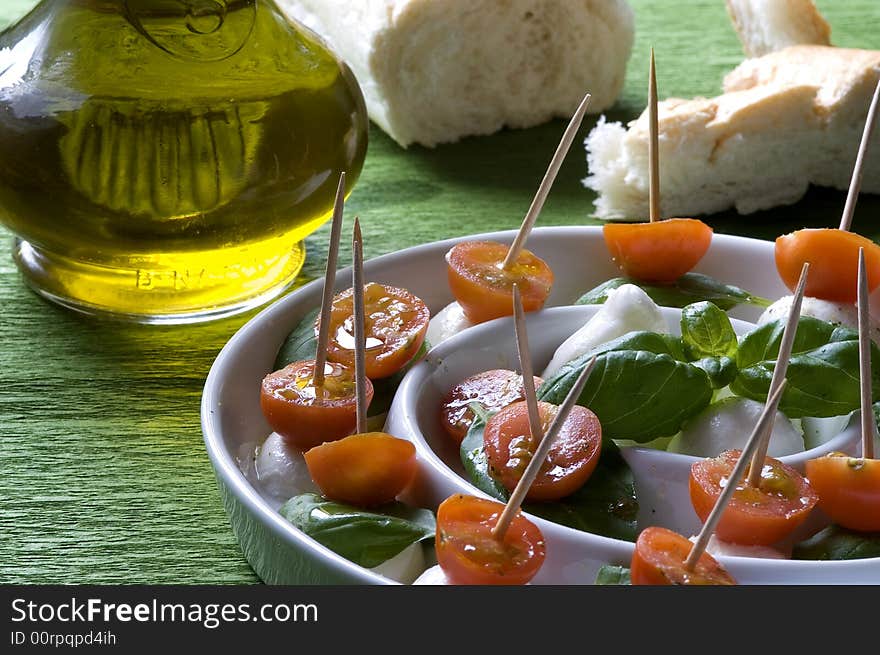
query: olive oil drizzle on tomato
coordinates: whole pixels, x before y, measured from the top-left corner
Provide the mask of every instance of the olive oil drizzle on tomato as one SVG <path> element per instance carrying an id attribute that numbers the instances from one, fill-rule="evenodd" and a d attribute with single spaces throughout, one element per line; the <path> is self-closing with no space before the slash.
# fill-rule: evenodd
<path id="1" fill-rule="evenodd" d="M 741 480 L 744 476 L 749 465 L 752 454 L 756 451 L 765 429 L 772 427 L 780 398 L 785 388 L 787 382 L 784 378 L 768 401 L 754 428 L 750 437 L 730 475 L 729 480 Z M 727 505 L 740 485 L 727 483 L 723 486 L 712 510 L 706 520 L 684 564 L 684 568 L 689 571 L 693 571 L 697 564 L 718 524 Z"/>
<path id="2" fill-rule="evenodd" d="M 596 362 L 596 356 L 584 369 L 560 406 L 549 428 L 543 432 L 535 399 L 535 412 L 534 416 L 529 412 L 530 428 L 533 434 L 541 434 L 540 440 L 529 463 L 511 495 L 492 533 L 496 539 L 502 539 L 514 517 L 518 512 L 527 493 L 540 471 L 547 457 L 553 442 L 577 401 Z M 516 300 L 520 298 L 515 287 L 514 302 L 514 315 L 517 332 L 522 334 L 524 343 L 519 358 L 527 360 L 525 366 L 531 370 L 530 356 L 525 331 L 525 317 L 521 302 L 516 307 Z M 524 389 L 530 386 L 524 384 Z"/>

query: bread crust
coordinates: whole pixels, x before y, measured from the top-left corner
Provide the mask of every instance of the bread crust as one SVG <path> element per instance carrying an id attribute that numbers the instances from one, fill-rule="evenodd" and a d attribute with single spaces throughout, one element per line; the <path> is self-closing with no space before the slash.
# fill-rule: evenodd
<path id="1" fill-rule="evenodd" d="M 586 92 L 593 94 L 589 113 L 599 113 L 613 105 L 621 91 L 634 37 L 634 15 L 626 0 L 358 0 L 279 0 L 279 5 L 292 17 L 319 33 L 350 66 L 361 85 L 371 119 L 402 146 L 417 143 L 428 146 L 455 141 L 465 136 L 491 134 L 505 127 L 522 128 L 533 126 L 554 118 L 571 116 Z"/>
<path id="2" fill-rule="evenodd" d="M 725 93 L 714 98 L 669 99 L 659 104 L 660 156 L 662 169 L 661 210 L 664 216 L 688 216 L 718 212 L 734 207 L 741 215 L 800 200 L 810 184 L 847 189 L 872 94 L 880 75 L 880 52 L 817 46 L 795 46 L 758 58 L 746 60 L 724 79 Z M 601 122 L 586 139 L 590 175 L 584 183 L 598 192 L 596 216 L 608 219 L 644 220 L 648 210 L 647 167 L 648 124 L 646 111 L 625 130 L 622 125 Z M 880 146 L 868 149 L 862 192 L 880 193 Z"/>
<path id="3" fill-rule="evenodd" d="M 816 45 L 830 45 L 831 28 L 814 4 L 813 0 L 726 0 L 727 9 L 747 57 L 759 57 L 795 45 L 811 44 Z"/>

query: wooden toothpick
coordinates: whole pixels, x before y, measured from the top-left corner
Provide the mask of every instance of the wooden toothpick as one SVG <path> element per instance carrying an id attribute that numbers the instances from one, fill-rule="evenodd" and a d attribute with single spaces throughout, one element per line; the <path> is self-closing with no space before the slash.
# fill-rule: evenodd
<path id="1" fill-rule="evenodd" d="M 651 47 L 649 74 L 649 142 L 648 146 L 649 154 L 649 217 L 651 223 L 661 220 L 660 209 L 660 183 L 659 160 L 659 129 L 657 89 L 654 50 Z"/>
<path id="2" fill-rule="evenodd" d="M 875 125 L 880 95 L 880 80 L 878 80 L 869 110 L 860 144 L 844 210 L 840 224 L 838 229 L 846 231 L 850 229 L 856 204 L 862 181 L 864 160 Z"/>
<path id="3" fill-rule="evenodd" d="M 778 354 L 768 393 L 768 397 L 773 394 L 784 382 L 791 355 L 794 340 L 796 335 L 805 288 L 809 270 L 809 263 L 805 261 L 789 312 L 788 319 L 782 336 Z M 759 487 L 761 479 L 761 474 L 772 434 L 772 421 L 760 436 L 751 461 L 751 466 L 748 483 L 754 487 Z"/>
<path id="4" fill-rule="evenodd" d="M 762 436 L 766 430 L 772 427 L 779 402 L 787 382 L 784 378 L 769 399 L 753 430 L 751 435 L 715 504 L 701 530 L 684 563 L 685 570 L 692 571 L 702 555 L 723 513 L 745 472 L 746 467 L 762 440 Z"/>
<path id="5" fill-rule="evenodd" d="M 525 318 L 525 314 L 518 285 L 513 286 L 514 321 L 518 352 L 523 382 L 523 386 L 533 444 L 539 443 L 543 436 L 543 432 L 534 382 L 534 376 L 529 347 Z"/>
<path id="6" fill-rule="evenodd" d="M 583 99 L 573 116 L 552 159 L 543 179 L 514 241 L 509 249 L 502 266 L 503 269 L 508 269 L 516 260 L 522 250 L 529 235 L 541 211 L 562 164 L 576 136 L 591 99 L 589 92 Z"/>
<path id="7" fill-rule="evenodd" d="M 578 399 L 596 362 L 596 357 L 593 357 L 589 363 L 584 369 L 560 406 L 553 421 L 539 443 L 531 460 L 509 499 L 492 533 L 496 539 L 503 539 L 515 515 L 519 510 L 528 491 L 538 474 L 558 433 Z"/>
<path id="8" fill-rule="evenodd" d="M 865 261 L 864 256 L 864 248 L 859 248 L 858 275 L 858 317 L 860 373 L 862 457 L 866 459 L 874 459 L 874 436 L 876 429 L 876 422 L 873 410 L 873 398 L 871 360 L 871 344 L 868 300 L 869 296 Z"/>
<path id="9" fill-rule="evenodd" d="M 352 245 L 353 262 L 352 271 L 352 282 L 354 317 L 354 341 L 356 393 L 356 433 L 361 434 L 367 432 L 367 394 L 365 352 L 366 348 L 365 329 L 365 312 L 362 235 L 358 216 L 354 222 Z"/>
<path id="10" fill-rule="evenodd" d="M 330 316 L 334 291 L 344 205 L 344 194 L 346 173 L 342 172 L 340 178 L 335 199 L 327 261 L 320 313 L 313 380 L 316 390 L 320 390 L 324 386 L 326 360 L 329 338 Z"/>

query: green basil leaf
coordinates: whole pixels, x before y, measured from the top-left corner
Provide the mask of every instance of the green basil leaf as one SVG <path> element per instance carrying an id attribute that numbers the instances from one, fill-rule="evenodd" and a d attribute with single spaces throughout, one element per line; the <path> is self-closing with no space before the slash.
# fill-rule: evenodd
<path id="1" fill-rule="evenodd" d="M 670 286 L 650 285 L 631 278 L 621 277 L 610 280 L 589 291 L 576 301 L 577 305 L 603 304 L 607 299 L 609 292 L 625 284 L 633 284 L 642 288 L 657 305 L 682 308 L 693 302 L 701 300 L 711 301 L 724 311 L 741 304 L 750 304 L 762 307 L 768 307 L 773 303 L 768 299 L 757 296 L 736 286 L 725 284 L 709 276 L 696 273 L 687 273 Z"/>
<path id="2" fill-rule="evenodd" d="M 488 460 L 484 446 L 484 434 L 486 421 L 480 413 L 475 412 L 475 418 L 467 434 L 460 447 L 460 455 L 466 474 L 471 483 L 486 494 L 503 502 L 507 501 L 509 494 L 505 487 L 490 474 Z"/>
<path id="3" fill-rule="evenodd" d="M 785 325 L 785 320 L 776 320 L 760 326 L 742 338 L 737 353 L 737 365 L 741 371 L 764 361 L 776 361 Z M 847 332 L 837 330 L 833 324 L 808 316 L 802 316 L 799 320 L 791 354 L 796 354 L 815 349 L 832 341 L 843 341 L 852 339 L 841 339 Z"/>
<path id="4" fill-rule="evenodd" d="M 401 503 L 393 503 L 368 511 L 328 500 L 316 494 L 307 493 L 289 499 L 279 510 L 282 516 L 306 534 L 336 553 L 366 568 L 373 568 L 398 554 L 413 543 L 431 539 L 435 536 L 436 526 L 434 515 L 429 510 L 409 507 Z"/>
<path id="5" fill-rule="evenodd" d="M 859 368 L 859 352 L 857 340 L 830 343 L 791 357 L 786 377 L 788 382 L 778 408 L 790 418 L 813 417 L 829 417 L 847 414 L 860 408 Z M 760 401 L 766 401 L 775 365 L 775 361 L 762 361 L 739 372 L 731 387 L 736 394 Z M 872 346 L 872 376 L 873 398 L 880 396 L 880 353 Z"/>
<path id="6" fill-rule="evenodd" d="M 691 363 L 692 365 L 702 369 L 706 372 L 714 389 L 721 389 L 731 384 L 737 376 L 738 372 L 735 360 L 729 357 L 706 357 Z"/>
<path id="7" fill-rule="evenodd" d="M 604 444 L 597 467 L 583 486 L 572 494 L 558 501 L 539 503 L 524 503 L 523 509 L 532 514 L 578 530 L 613 538 L 635 542 L 638 533 L 636 522 L 639 508 L 632 473 L 616 446 L 611 442 Z"/>
<path id="8" fill-rule="evenodd" d="M 543 386 L 548 389 L 556 384 L 555 380 L 568 377 L 574 370 L 576 378 L 587 363 L 595 356 L 614 351 L 634 351 L 639 350 L 659 354 L 666 354 L 679 361 L 687 361 L 684 352 L 680 339 L 671 335 L 644 331 L 632 331 L 596 347 L 575 359 L 566 363 L 555 373 L 546 380 Z"/>
<path id="9" fill-rule="evenodd" d="M 591 409 L 600 418 L 604 439 L 626 439 L 642 443 L 677 433 L 684 422 L 707 406 L 711 401 L 713 388 L 707 373 L 700 368 L 677 360 L 668 354 L 658 354 L 641 350 L 609 351 L 600 355 L 580 397 L 578 403 Z M 575 361 L 577 365 L 564 367 L 538 389 L 538 398 L 555 404 L 561 403 L 589 360 L 583 357 Z"/>
<path id="10" fill-rule="evenodd" d="M 604 304 L 607 300 L 609 296 L 609 292 L 618 288 L 626 284 L 635 284 L 644 290 L 644 286 L 630 278 L 622 277 L 617 277 L 604 282 L 583 294 L 580 298 L 575 301 L 574 305 L 593 305 Z"/>
<path id="11" fill-rule="evenodd" d="M 280 370 L 289 364 L 297 361 L 314 359 L 317 345 L 317 339 L 313 329 L 318 315 L 319 309 L 308 313 L 290 333 L 280 348 L 274 364 L 274 370 Z"/>
<path id="12" fill-rule="evenodd" d="M 817 533 L 810 538 L 794 545 L 791 558 L 801 560 L 848 560 L 880 557 L 880 533 L 862 533 L 848 530 L 836 525 L 831 525 Z"/>
<path id="13" fill-rule="evenodd" d="M 691 360 L 696 360 L 708 357 L 720 357 L 731 358 L 736 356 L 738 345 L 737 337 L 730 320 L 726 313 L 713 303 L 705 301 L 686 306 L 682 311 L 680 322 L 682 341 L 686 355 Z"/>
<path id="14" fill-rule="evenodd" d="M 596 585 L 632 585 L 631 580 L 630 569 L 622 566 L 604 565 L 599 570 L 595 582 Z"/>

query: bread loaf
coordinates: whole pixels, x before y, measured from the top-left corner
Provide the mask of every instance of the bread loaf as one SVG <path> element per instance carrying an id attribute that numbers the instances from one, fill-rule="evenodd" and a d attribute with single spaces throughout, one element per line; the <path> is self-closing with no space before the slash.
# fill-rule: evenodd
<path id="1" fill-rule="evenodd" d="M 279 0 L 279 5 L 293 18 L 315 31 L 350 65 L 363 90 L 371 119 L 403 147 L 416 142 L 428 146 L 455 141 L 467 135 L 490 134 L 504 127 L 525 128 L 558 117 L 570 117 L 587 91 L 592 94 L 591 113 L 598 113 L 612 105 L 620 93 L 633 41 L 633 13 L 624 0 L 362 0 Z"/>
<path id="2" fill-rule="evenodd" d="M 727 7 L 747 57 L 758 57 L 795 45 L 830 45 L 830 26 L 820 14 L 812 0 L 727 0 Z"/>
<path id="3" fill-rule="evenodd" d="M 725 93 L 715 98 L 667 99 L 659 104 L 661 183 L 661 211 L 664 216 L 689 216 L 721 211 L 734 207 L 741 215 L 800 200 L 810 184 L 844 189 L 848 187 L 870 101 L 880 73 L 880 52 L 817 46 L 794 46 L 757 58 L 747 60 L 725 78 Z M 648 214 L 648 112 L 626 127 L 601 120 L 586 140 L 589 175 L 584 184 L 599 193 L 594 214 L 605 219 L 644 220 Z M 880 144 L 868 150 L 861 191 L 880 194 Z"/>

